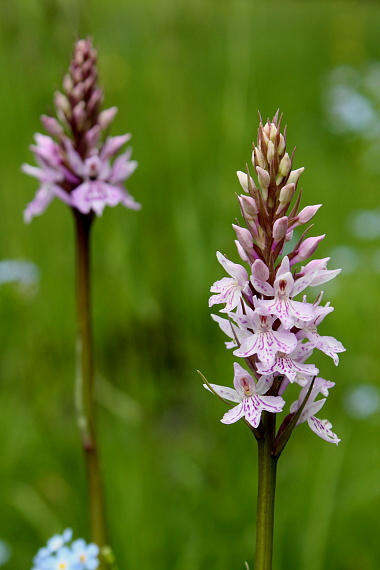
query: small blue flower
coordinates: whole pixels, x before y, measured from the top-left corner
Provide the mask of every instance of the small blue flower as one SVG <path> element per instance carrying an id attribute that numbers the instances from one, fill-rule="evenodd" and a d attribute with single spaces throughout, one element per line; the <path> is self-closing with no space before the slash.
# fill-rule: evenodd
<path id="1" fill-rule="evenodd" d="M 66 546 L 63 546 L 53 555 L 46 560 L 46 566 L 43 566 L 43 570 L 60 570 L 77 570 L 77 566 L 75 565 L 72 552 L 70 548 Z"/>
<path id="2" fill-rule="evenodd" d="M 51 551 L 46 546 L 41 548 L 40 548 L 34 558 L 33 557 L 33 562 L 34 566 L 32 570 L 45 570 L 45 567 L 46 568 L 51 555 Z"/>
<path id="3" fill-rule="evenodd" d="M 72 529 L 68 528 L 62 533 L 62 535 L 57 534 L 52 536 L 47 542 L 47 548 L 50 552 L 51 553 L 56 552 L 66 544 L 70 542 L 72 538 Z"/>
<path id="4" fill-rule="evenodd" d="M 99 562 L 98 558 L 99 550 L 98 546 L 93 543 L 88 544 L 82 539 L 78 539 L 72 543 L 73 560 L 78 563 L 78 570 L 95 570 L 98 568 Z"/>
<path id="5" fill-rule="evenodd" d="M 80 538 L 69 544 L 72 539 L 72 529 L 66 529 L 61 535 L 57 534 L 52 536 L 47 542 L 46 546 L 39 549 L 33 560 L 33 566 L 32 570 L 97 570 L 99 563 L 98 557 L 99 553 L 99 547 L 93 543 L 87 544 L 84 539 Z"/>

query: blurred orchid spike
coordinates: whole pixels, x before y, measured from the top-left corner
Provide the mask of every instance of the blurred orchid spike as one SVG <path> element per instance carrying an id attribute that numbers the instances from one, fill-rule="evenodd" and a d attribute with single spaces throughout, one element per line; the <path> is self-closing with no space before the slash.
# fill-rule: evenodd
<path id="1" fill-rule="evenodd" d="M 35 156 L 38 167 L 23 164 L 22 171 L 38 179 L 40 185 L 35 197 L 27 206 L 24 212 L 24 220 L 29 223 L 34 216 L 42 214 L 50 202 L 57 197 L 73 208 L 86 215 L 101 215 L 106 205 L 111 206 L 122 204 L 128 208 L 137 210 L 141 207 L 126 190 L 124 184 L 137 167 L 137 162 L 131 159 L 131 152 L 129 148 L 116 158 L 122 146 L 129 140 L 131 135 L 105 138 L 104 134 L 111 124 L 117 112 L 117 107 L 101 110 L 103 94 L 97 83 L 97 54 L 90 39 L 80 39 L 75 45 L 73 57 L 68 71 L 63 80 L 63 93 L 57 91 L 54 96 L 57 118 L 41 115 L 41 123 L 50 136 L 35 134 L 36 145 L 30 147 Z"/>

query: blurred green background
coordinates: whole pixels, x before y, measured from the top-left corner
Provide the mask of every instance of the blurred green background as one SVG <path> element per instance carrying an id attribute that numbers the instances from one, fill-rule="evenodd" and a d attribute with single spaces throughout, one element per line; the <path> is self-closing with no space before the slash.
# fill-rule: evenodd
<path id="1" fill-rule="evenodd" d="M 83 464 L 72 401 L 75 360 L 73 229 L 70 211 L 57 200 L 28 227 L 23 224 L 21 212 L 36 190 L 36 181 L 20 173 L 21 162 L 34 162 L 29 149 L 33 133 L 41 129 L 38 116 L 51 110 L 54 90 L 60 87 L 77 36 L 91 35 L 99 52 L 100 76 L 108 104 L 120 107 L 112 134 L 133 132 L 133 157 L 141 163 L 127 188 L 144 205 L 140 213 L 109 207 L 95 225 L 93 239 L 93 296 L 100 431 L 110 522 L 120 570 L 242 570 L 246 559 L 253 569 L 256 497 L 256 445 L 244 423 L 229 427 L 218 422 L 226 408 L 203 389 L 196 370 L 200 369 L 212 383 L 231 384 L 234 356 L 224 348 L 224 337 L 211 318 L 207 304 L 210 284 L 224 276 L 214 254 L 218 249 L 237 261 L 231 224 L 238 215 L 236 170 L 245 169 L 256 134 L 258 108 L 266 119 L 280 107 L 288 127 L 288 146 L 297 146 L 294 167 L 305 166 L 303 205 L 324 203 L 315 220 L 315 234 L 328 234 L 317 254 L 332 257 L 330 268 L 343 267 L 344 273 L 324 289 L 336 311 L 321 325 L 322 333 L 338 337 L 347 348 L 337 369 L 323 353 L 314 358 L 323 377 L 337 383 L 319 417 L 328 417 L 342 440 L 338 448 L 319 439 L 304 425 L 298 428 L 279 464 L 274 569 L 279 570 L 374 570 L 380 568 L 380 412 L 379 408 L 380 228 L 380 73 L 380 3 L 367 1 L 155 0 L 89 0 L 17 0 L 0 3 L 0 119 L 1 131 L 0 258 L 35 263 L 39 275 L 30 283 L 12 280 L 0 263 L 0 459 L 0 538 L 13 552 L 4 569 L 29 569 L 34 552 L 53 534 L 71 525 L 76 536 L 88 537 Z"/>

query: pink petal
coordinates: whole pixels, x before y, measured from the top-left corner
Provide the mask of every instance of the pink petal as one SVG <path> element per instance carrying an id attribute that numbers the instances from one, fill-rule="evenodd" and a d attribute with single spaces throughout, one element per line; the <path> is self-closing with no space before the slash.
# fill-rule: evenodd
<path id="1" fill-rule="evenodd" d="M 24 211 L 24 220 L 26 223 L 30 223 L 31 219 L 35 216 L 42 214 L 53 199 L 54 198 L 54 194 L 50 186 L 42 186 L 37 192 L 34 198 L 26 207 Z"/>
<path id="2" fill-rule="evenodd" d="M 243 409 L 243 413 L 246 419 L 253 427 L 257 428 L 260 422 L 262 410 L 263 410 L 263 406 L 261 398 L 255 395 L 249 398 L 245 398 L 242 403 Z"/>
<path id="3" fill-rule="evenodd" d="M 242 399 L 233 388 L 226 387 L 213 384 L 209 384 L 215 392 L 223 398 L 237 403 L 240 403 Z M 204 387 L 209 390 L 210 390 L 206 383 L 205 385 L 204 383 Z"/>
<path id="4" fill-rule="evenodd" d="M 337 445 L 341 441 L 335 433 L 331 431 L 330 427 L 332 427 L 331 423 L 327 420 L 320 420 L 313 416 L 308 420 L 308 424 L 311 429 L 315 433 L 320 437 L 326 441 Z"/>
<path id="5" fill-rule="evenodd" d="M 312 273 L 304 275 L 304 276 L 298 279 L 294 282 L 294 285 L 291 293 L 291 297 L 293 297 L 300 293 L 302 291 L 308 286 L 309 286 L 315 277 L 316 276 L 316 272 L 312 272 Z"/>
<path id="6" fill-rule="evenodd" d="M 262 260 L 258 259 L 259 260 L 255 260 L 251 267 L 252 275 L 253 276 L 262 281 L 268 281 L 270 273 L 268 268 L 264 262 Z"/>
<path id="7" fill-rule="evenodd" d="M 297 346 L 297 339 L 294 334 L 287 331 L 273 331 L 273 335 L 277 341 L 278 351 L 283 352 L 286 354 L 290 354 Z"/>
<path id="8" fill-rule="evenodd" d="M 93 210 L 98 216 L 102 215 L 105 205 L 116 205 L 120 200 L 120 194 L 115 188 L 108 185 L 104 181 L 95 180 L 93 181 L 86 181 L 76 188 L 71 194 L 73 206 L 83 213 L 86 214 Z"/>
<path id="9" fill-rule="evenodd" d="M 284 404 L 285 406 L 285 401 L 282 397 L 278 396 L 260 396 L 260 399 L 262 403 L 262 406 L 263 410 L 266 410 L 273 413 L 278 413 L 282 411 Z"/>
<path id="10" fill-rule="evenodd" d="M 239 348 L 235 350 L 233 354 L 239 357 L 245 358 L 252 355 L 257 353 L 258 351 L 262 350 L 262 341 L 260 334 L 251 334 L 250 336 L 244 339 Z M 273 359 L 268 361 L 269 363 L 273 362 Z"/>
<path id="11" fill-rule="evenodd" d="M 290 272 L 290 265 L 289 260 L 287 256 L 285 256 L 282 260 L 282 261 L 276 272 L 276 277 L 278 278 L 282 275 Z"/>
<path id="12" fill-rule="evenodd" d="M 238 264 L 232 262 L 219 252 L 217 252 L 216 254 L 219 262 L 224 268 L 227 273 L 237 281 L 240 286 L 244 286 L 248 279 L 248 274 L 245 268 Z"/>
<path id="13" fill-rule="evenodd" d="M 120 156 L 113 162 L 111 174 L 108 181 L 112 184 L 121 184 L 132 175 L 138 165 L 137 161 L 129 160 L 131 152 L 132 151 L 128 151 Z"/>
<path id="14" fill-rule="evenodd" d="M 252 275 L 250 279 L 250 280 L 256 291 L 266 296 L 273 296 L 274 294 L 274 290 L 272 286 L 268 283 L 265 281 L 260 280 L 254 276 Z"/>
<path id="15" fill-rule="evenodd" d="M 318 413 L 321 409 L 326 401 L 326 398 L 320 399 L 322 400 L 313 401 L 313 394 L 310 394 L 309 400 L 307 402 L 298 420 L 297 425 L 298 425 L 306 421 L 312 416 Z M 297 401 L 293 403 L 291 407 L 291 411 L 294 412 L 298 410 L 303 403 L 308 391 L 309 385 L 308 387 L 303 388 Z M 317 395 L 319 394 L 314 394 L 314 399 Z"/>
<path id="16" fill-rule="evenodd" d="M 85 169 L 84 162 L 80 156 L 74 148 L 70 140 L 66 138 L 65 143 L 65 148 L 69 165 L 74 172 L 80 176 L 83 176 Z"/>
<path id="17" fill-rule="evenodd" d="M 223 418 L 220 420 L 222 423 L 229 424 L 234 423 L 243 417 L 244 413 L 243 408 L 243 404 L 241 403 L 236 406 L 228 411 L 228 412 L 224 414 Z"/>
<path id="18" fill-rule="evenodd" d="M 234 386 L 236 391 L 242 398 L 247 397 L 244 390 L 242 385 L 247 384 L 252 393 L 255 394 L 256 388 L 256 384 L 254 379 L 240 364 L 235 362 L 234 365 Z"/>
<path id="19" fill-rule="evenodd" d="M 125 143 L 129 141 L 132 135 L 128 133 L 124 135 L 112 137 L 108 137 L 105 142 L 100 152 L 100 157 L 103 159 L 107 159 L 115 155 Z"/>

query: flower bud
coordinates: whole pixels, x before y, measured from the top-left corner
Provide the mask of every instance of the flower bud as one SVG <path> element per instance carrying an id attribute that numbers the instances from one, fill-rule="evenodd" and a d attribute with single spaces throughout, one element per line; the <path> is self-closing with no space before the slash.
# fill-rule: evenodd
<path id="1" fill-rule="evenodd" d="M 95 88 L 97 80 L 97 77 L 93 75 L 90 75 L 82 84 L 84 87 L 85 94 L 91 91 Z"/>
<path id="2" fill-rule="evenodd" d="M 259 211 L 258 207 L 254 198 L 245 196 L 243 195 L 244 196 L 239 196 L 239 200 L 242 210 L 244 213 L 245 218 L 250 221 L 256 219 Z"/>
<path id="3" fill-rule="evenodd" d="M 102 130 L 106 129 L 112 122 L 115 116 L 119 109 L 115 106 L 112 107 L 101 111 L 98 117 L 98 124 Z"/>
<path id="4" fill-rule="evenodd" d="M 271 142 L 274 143 L 275 139 L 276 141 L 277 133 L 278 133 L 277 126 L 273 123 L 271 123 L 269 137 Z"/>
<path id="5" fill-rule="evenodd" d="M 314 237 L 310 237 L 304 240 L 299 247 L 296 255 L 291 261 L 291 265 L 307 259 L 314 253 L 318 246 L 319 242 L 323 240 L 326 234 L 322 234 L 324 235 Z"/>
<path id="6" fill-rule="evenodd" d="M 288 231 L 286 235 L 285 242 L 290 242 L 293 237 L 293 230 L 289 231 Z"/>
<path id="7" fill-rule="evenodd" d="M 234 229 L 236 233 L 237 238 L 244 250 L 250 253 L 252 251 L 253 247 L 253 239 L 251 234 L 249 230 L 245 228 L 243 228 L 234 224 L 231 225 Z"/>
<path id="8" fill-rule="evenodd" d="M 285 150 L 286 145 L 285 142 L 284 136 L 281 134 L 280 133 L 280 138 L 278 146 L 278 151 L 277 151 L 279 156 L 282 156 Z"/>
<path id="9" fill-rule="evenodd" d="M 273 226 L 272 235 L 275 241 L 279 241 L 285 237 L 288 229 L 288 218 L 287 216 L 283 216 L 275 221 Z"/>
<path id="10" fill-rule="evenodd" d="M 270 176 L 268 172 L 262 168 L 258 166 L 257 165 L 256 170 L 258 177 L 259 184 L 261 189 L 266 189 L 269 187 L 270 181 Z"/>
<path id="11" fill-rule="evenodd" d="M 99 125 L 95 125 L 95 126 L 88 130 L 85 136 L 85 139 L 89 148 L 92 149 L 96 146 L 99 140 L 100 134 L 100 129 Z"/>
<path id="12" fill-rule="evenodd" d="M 64 135 L 64 130 L 58 121 L 53 117 L 52 117 L 46 115 L 42 115 L 41 117 L 41 121 L 45 129 L 51 136 L 60 138 L 60 137 Z"/>
<path id="13" fill-rule="evenodd" d="M 89 50 L 88 48 L 88 44 L 87 40 L 83 39 L 81 39 L 77 41 L 75 48 L 74 57 L 74 61 L 78 66 L 82 65 L 87 55 Z"/>
<path id="14" fill-rule="evenodd" d="M 293 184 L 286 184 L 281 190 L 278 199 L 279 200 L 278 205 L 276 211 L 276 215 L 278 215 L 287 208 L 287 206 L 291 201 L 294 195 L 295 191 L 295 185 Z"/>
<path id="15" fill-rule="evenodd" d="M 58 113 L 59 112 L 60 112 L 68 116 L 70 115 L 70 111 L 71 109 L 69 101 L 66 96 L 61 93 L 57 90 L 54 95 L 54 103 Z"/>
<path id="16" fill-rule="evenodd" d="M 83 83 L 78 83 L 72 90 L 71 92 L 71 96 L 74 103 L 74 104 L 80 101 L 84 98 L 84 95 L 85 91 Z"/>
<path id="17" fill-rule="evenodd" d="M 274 153 L 275 151 L 273 142 L 271 140 L 268 142 L 267 159 L 268 163 L 272 162 L 272 161 L 274 157 Z"/>
<path id="18" fill-rule="evenodd" d="M 290 203 L 294 195 L 295 191 L 295 183 L 291 183 L 286 185 L 281 189 L 279 196 L 279 202 L 284 205 Z"/>
<path id="19" fill-rule="evenodd" d="M 254 149 L 252 153 L 252 163 L 254 167 L 260 166 L 261 168 L 265 168 L 267 164 L 265 159 L 261 151 L 258 147 L 254 147 Z"/>
<path id="20" fill-rule="evenodd" d="M 101 102 L 103 95 L 103 94 L 100 88 L 96 88 L 91 95 L 89 100 L 87 106 L 88 113 L 92 113 L 98 106 Z"/>
<path id="21" fill-rule="evenodd" d="M 81 130 L 84 124 L 86 117 L 85 101 L 80 101 L 73 109 L 73 117 L 76 125 L 79 130 Z"/>
<path id="22" fill-rule="evenodd" d="M 271 124 L 268 120 L 264 126 L 263 126 L 262 130 L 265 135 L 269 138 L 271 129 Z"/>
<path id="23" fill-rule="evenodd" d="M 94 68 L 95 61 L 91 58 L 90 58 L 85 61 L 81 67 L 83 77 L 86 77 L 90 72 L 90 75 L 91 81 L 95 81 L 97 76 L 96 70 Z"/>
<path id="24" fill-rule="evenodd" d="M 72 91 L 73 87 L 73 81 L 69 73 L 64 76 L 63 83 L 63 88 L 66 94 L 68 94 Z"/>
<path id="25" fill-rule="evenodd" d="M 291 169 L 291 160 L 288 154 L 286 152 L 280 162 L 278 172 L 280 176 L 285 177 L 288 175 Z"/>
<path id="26" fill-rule="evenodd" d="M 250 181 L 251 187 L 255 187 L 254 181 L 253 180 L 250 176 L 245 173 L 241 171 L 237 171 L 237 175 L 239 180 L 239 182 L 243 190 L 247 193 L 249 193 L 249 182 L 247 181 Z"/>
<path id="27" fill-rule="evenodd" d="M 300 211 L 297 217 L 298 219 L 299 225 L 304 224 L 311 220 L 318 210 L 322 205 L 323 204 L 318 204 L 320 205 L 307 206 Z"/>
<path id="28" fill-rule="evenodd" d="M 298 180 L 300 176 L 303 172 L 304 171 L 304 167 L 302 167 L 298 169 L 297 170 L 291 171 L 287 182 L 297 184 Z"/>
<path id="29" fill-rule="evenodd" d="M 237 249 L 239 255 L 243 262 L 249 262 L 249 259 L 247 255 L 238 240 L 235 240 L 235 242 Z"/>
<path id="30" fill-rule="evenodd" d="M 319 204 L 319 205 L 308 206 L 304 208 L 303 209 L 296 217 L 292 218 L 291 225 L 290 223 L 289 229 L 294 229 L 301 225 L 305 224 L 306 223 L 312 219 L 315 214 L 322 205 L 323 204 Z"/>
<path id="31" fill-rule="evenodd" d="M 258 259 L 256 260 L 255 260 L 251 267 L 252 276 L 253 276 L 263 281 L 267 281 L 269 278 L 270 273 L 268 268 L 262 260 Z"/>
<path id="32" fill-rule="evenodd" d="M 83 81 L 83 72 L 81 68 L 79 67 L 72 69 L 71 74 L 75 85 L 76 84 L 80 82 Z"/>

